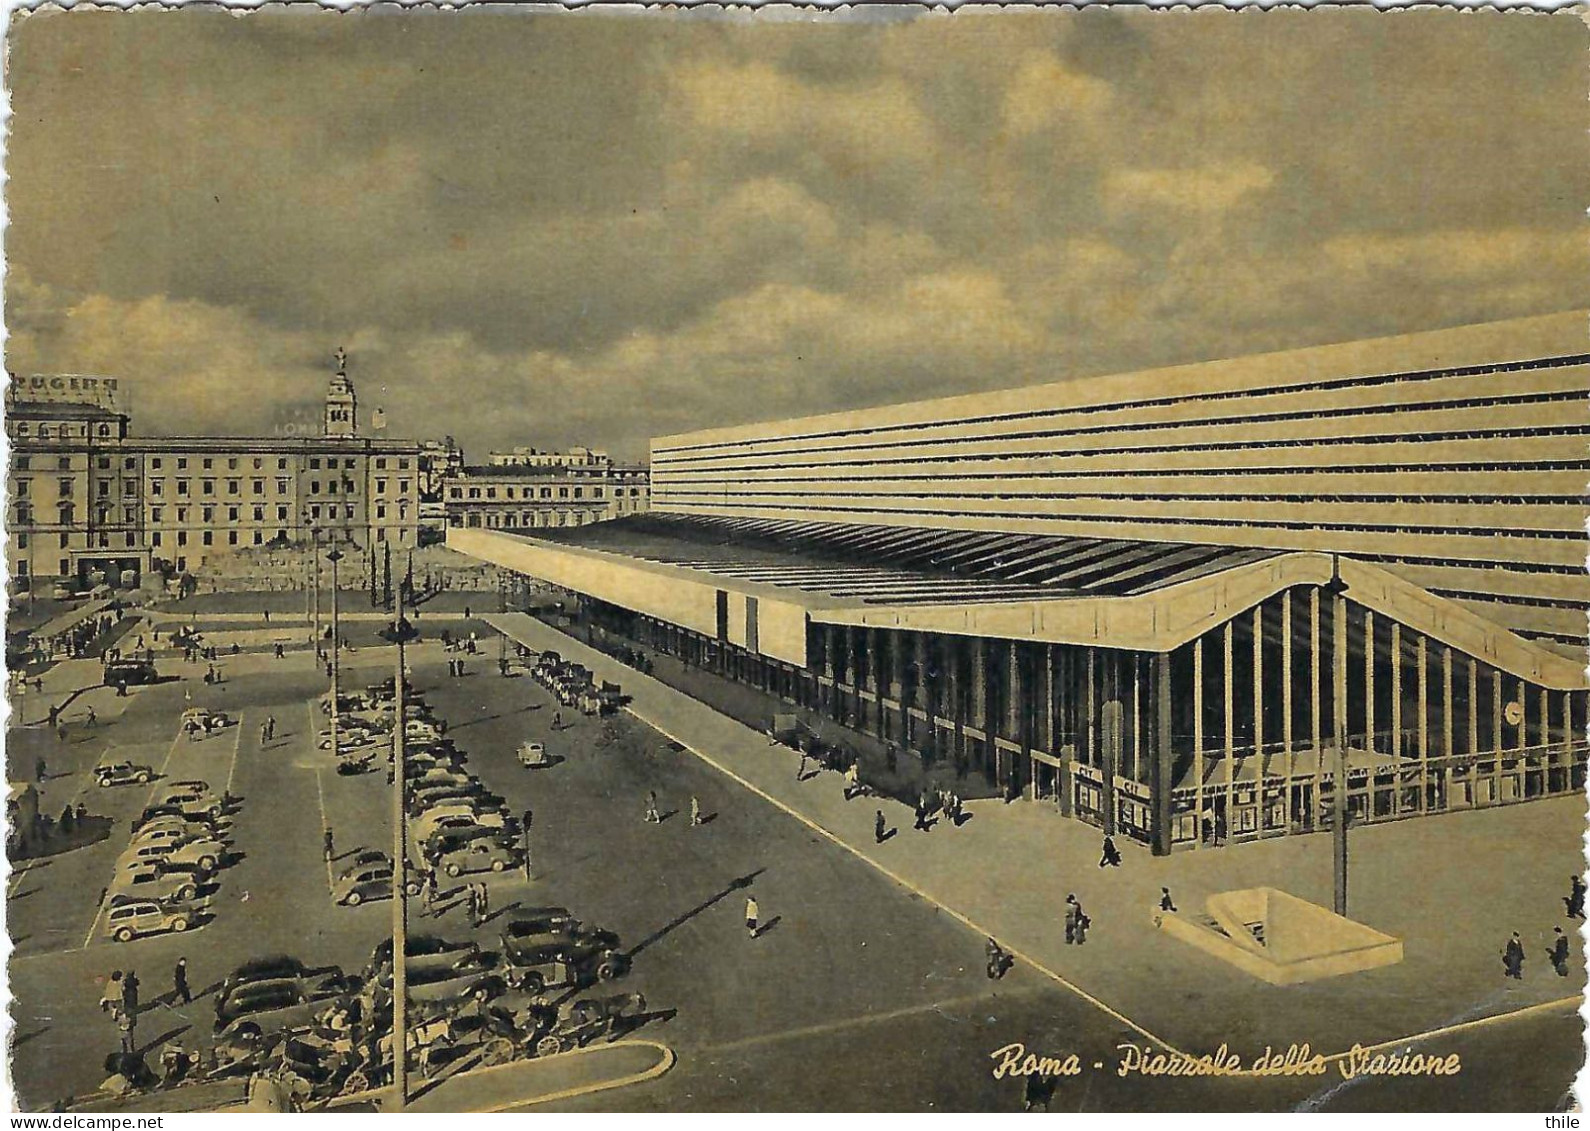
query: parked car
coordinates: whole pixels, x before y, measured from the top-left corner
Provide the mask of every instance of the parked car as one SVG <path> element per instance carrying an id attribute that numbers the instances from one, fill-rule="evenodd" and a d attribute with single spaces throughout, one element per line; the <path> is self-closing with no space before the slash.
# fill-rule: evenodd
<path id="1" fill-rule="evenodd" d="M 372 862 L 346 870 L 332 884 L 333 901 L 340 905 L 356 906 L 370 900 L 390 899 L 393 870 L 390 862 L 384 858 L 379 863 Z"/>
<path id="2" fill-rule="evenodd" d="M 549 766 L 553 764 L 553 760 L 549 756 L 543 743 L 527 741 L 520 746 L 518 752 L 518 758 L 521 765 L 527 768 L 533 768 Z"/>
<path id="3" fill-rule="evenodd" d="M 405 944 L 406 970 L 411 977 L 417 971 L 433 968 L 450 969 L 466 958 L 479 954 L 479 946 L 471 941 L 456 942 L 430 935 L 409 935 Z M 392 950 L 392 940 L 386 937 L 375 947 L 365 971 L 366 979 L 389 981 Z"/>
<path id="4" fill-rule="evenodd" d="M 536 940 L 520 940 L 511 950 L 505 946 L 504 960 L 509 969 L 511 985 L 527 993 L 536 994 L 547 988 L 569 986 L 581 987 L 599 981 L 610 981 L 628 974 L 631 964 L 628 955 L 616 948 L 558 937 L 550 938 L 543 936 Z"/>
<path id="5" fill-rule="evenodd" d="M 196 898 L 201 881 L 191 872 L 169 870 L 156 861 L 135 861 L 118 868 L 113 874 L 109 888 L 110 896 L 125 895 L 153 899 L 157 901 L 188 901 Z"/>
<path id="6" fill-rule="evenodd" d="M 225 854 L 225 848 L 220 842 L 209 839 L 156 839 L 134 841 L 122 854 L 117 863 L 119 867 L 138 861 L 158 861 L 169 870 L 190 867 L 207 876 L 218 868 Z"/>
<path id="7" fill-rule="evenodd" d="M 139 896 L 119 895 L 111 898 L 105 920 L 104 935 L 117 941 L 127 942 L 142 936 L 170 931 L 183 932 L 196 925 L 198 912 L 190 903 L 174 900 L 158 900 Z"/>
<path id="8" fill-rule="evenodd" d="M 176 806 L 149 806 L 131 826 L 132 832 L 139 835 L 151 829 L 181 829 L 189 836 L 202 836 L 223 841 L 219 825 L 209 818 L 182 813 Z"/>
<path id="9" fill-rule="evenodd" d="M 152 766 L 125 761 L 97 766 L 94 771 L 97 786 L 104 787 L 126 784 L 146 784 L 153 780 L 155 773 Z"/>
<path id="10" fill-rule="evenodd" d="M 236 720 L 229 718 L 226 714 L 203 707 L 193 707 L 185 710 L 181 718 L 181 727 L 184 732 L 191 734 L 202 732 L 208 734 L 225 728 L 234 724 Z"/>
<path id="11" fill-rule="evenodd" d="M 255 982 L 239 988 L 218 1004 L 215 1025 L 219 1040 L 230 1040 L 247 1034 L 281 1030 L 311 1023 L 349 999 L 361 989 L 362 979 L 339 972 L 338 976 L 309 983 L 293 978 Z"/>
<path id="12" fill-rule="evenodd" d="M 188 789 L 176 788 L 163 791 L 154 803 L 154 807 L 171 807 L 186 815 L 203 817 L 213 820 L 220 817 L 222 812 L 222 804 L 219 799 L 207 794 Z"/>
<path id="13" fill-rule="evenodd" d="M 433 858 L 434 866 L 454 878 L 467 873 L 476 873 L 488 871 L 501 873 L 520 864 L 522 860 L 521 851 L 516 847 L 510 847 L 488 837 L 481 837 L 456 848 L 436 854 Z"/>
<path id="14" fill-rule="evenodd" d="M 423 1003 L 454 1000 L 472 995 L 487 999 L 498 996 L 508 988 L 509 982 L 506 968 L 497 955 L 477 953 L 459 961 L 451 967 L 434 967 L 417 970 L 409 969 L 406 973 L 407 988 L 411 1001 Z"/>
<path id="15" fill-rule="evenodd" d="M 279 954 L 256 958 L 242 964 L 223 980 L 217 994 L 216 1005 L 220 1006 L 232 991 L 250 983 L 291 978 L 306 979 L 317 973 L 295 957 Z M 323 973 L 341 973 L 339 968 L 329 967 Z"/>
<path id="16" fill-rule="evenodd" d="M 105 665 L 103 673 L 103 682 L 108 686 L 114 686 L 118 684 L 135 685 L 144 685 L 156 683 L 159 679 L 159 674 L 155 665 L 147 660 L 120 659 L 112 661 Z"/>
<path id="17" fill-rule="evenodd" d="M 179 779 L 169 783 L 168 790 L 179 790 L 213 797 L 213 791 L 208 782 L 201 779 Z"/>

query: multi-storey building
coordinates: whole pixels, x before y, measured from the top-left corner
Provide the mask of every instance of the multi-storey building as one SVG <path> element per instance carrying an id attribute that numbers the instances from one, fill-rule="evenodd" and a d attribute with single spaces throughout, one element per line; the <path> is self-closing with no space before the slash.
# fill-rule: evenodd
<path id="1" fill-rule="evenodd" d="M 652 442 L 652 514 L 574 531 L 449 531 L 450 546 L 574 591 L 602 625 L 893 743 L 935 765 L 954 764 L 1069 815 L 1151 843 L 1155 852 L 1520 801 L 1583 790 L 1586 773 L 1585 611 L 1590 608 L 1583 493 L 1590 365 L 1582 312 L 668 437 Z"/>
<path id="2" fill-rule="evenodd" d="M 353 384 L 340 368 L 327 394 L 325 435 L 305 437 L 144 437 L 131 434 L 129 416 L 106 401 L 49 399 L 37 378 L 12 383 L 7 396 L 6 427 L 11 443 L 10 563 L 17 586 L 70 578 L 81 583 L 100 573 L 113 585 L 156 572 L 197 570 L 213 555 L 240 548 L 290 543 L 309 537 L 312 530 L 361 545 L 385 542 L 414 546 L 419 515 L 419 444 L 360 437 Z"/>
<path id="3" fill-rule="evenodd" d="M 577 446 L 564 451 L 544 451 L 533 447 L 517 446 L 507 451 L 492 451 L 488 453 L 488 466 L 493 467 L 580 467 L 587 468 L 612 466 L 613 462 L 606 451 Z"/>
<path id="4" fill-rule="evenodd" d="M 584 464 L 519 464 L 467 467 L 446 484 L 445 499 L 448 527 L 499 529 L 524 529 L 576 527 L 643 512 L 648 506 L 649 480 L 647 469 L 601 462 Z"/>

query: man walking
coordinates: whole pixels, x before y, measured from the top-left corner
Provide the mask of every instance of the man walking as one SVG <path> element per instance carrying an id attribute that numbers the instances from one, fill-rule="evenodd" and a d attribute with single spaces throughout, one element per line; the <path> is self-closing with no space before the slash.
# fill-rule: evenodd
<path id="1" fill-rule="evenodd" d="M 887 838 L 887 823 L 881 809 L 875 811 L 875 843 L 881 845 Z"/>
<path id="2" fill-rule="evenodd" d="M 183 1004 L 191 1004 L 192 998 L 187 979 L 187 963 L 185 957 L 179 957 L 174 968 L 172 999 L 173 1004 L 180 999 Z"/>
<path id="3" fill-rule="evenodd" d="M 645 816 L 646 823 L 661 823 L 657 794 L 654 789 L 648 792 Z"/>
<path id="4" fill-rule="evenodd" d="M 1177 909 L 1172 900 L 1168 887 L 1162 887 L 1159 905 L 1160 912 L 1175 913 Z"/>
<path id="5" fill-rule="evenodd" d="M 45 781 L 47 774 L 47 766 L 46 761 L 42 756 L 36 759 L 35 769 L 36 773 L 36 781 L 41 783 Z"/>
<path id="6" fill-rule="evenodd" d="M 53 729 L 58 725 L 60 710 L 57 705 L 51 704 L 48 711 L 48 726 Z"/>
<path id="7" fill-rule="evenodd" d="M 1111 835 L 1106 835 L 1103 840 L 1102 852 L 1099 867 L 1119 867 L 1121 863 L 1121 857 Z"/>
<path id="8" fill-rule="evenodd" d="M 1066 944 L 1082 945 L 1085 941 L 1085 935 L 1088 924 L 1088 920 L 1075 894 L 1068 894 L 1066 898 L 1065 938 Z"/>
<path id="9" fill-rule="evenodd" d="M 273 716 L 267 716 L 265 725 L 268 739 L 274 740 L 276 721 Z"/>
<path id="10" fill-rule="evenodd" d="M 132 1055 L 136 1050 L 136 1018 L 132 1013 L 124 1011 L 117 1019 L 121 1040 L 121 1046 L 123 1054 Z"/>
<path id="11" fill-rule="evenodd" d="M 750 939 L 755 940 L 758 936 L 759 906 L 754 896 L 748 895 L 746 902 L 745 911 L 746 928 Z"/>
<path id="12" fill-rule="evenodd" d="M 490 909 L 490 899 L 488 885 L 483 881 L 478 884 L 477 911 L 479 921 L 476 926 L 484 924 L 489 917 Z"/>
<path id="13" fill-rule="evenodd" d="M 438 902 L 438 882 L 436 869 L 432 868 L 426 875 L 424 890 L 425 909 L 428 915 L 435 918 L 438 914 L 437 906 Z"/>
<path id="14" fill-rule="evenodd" d="M 1549 958 L 1557 975 L 1564 978 L 1568 977 L 1569 942 L 1561 927 L 1557 925 L 1554 929 L 1554 942 L 1549 954 Z"/>
<path id="15" fill-rule="evenodd" d="M 1569 895 L 1564 900 L 1569 918 L 1585 919 L 1586 884 L 1582 876 L 1575 874 L 1570 877 L 1571 886 Z"/>
<path id="16" fill-rule="evenodd" d="M 702 821 L 702 816 L 699 801 L 696 796 L 692 796 L 690 800 L 690 823 L 691 827 L 696 827 L 701 825 Z"/>
<path id="17" fill-rule="evenodd" d="M 101 1010 L 114 1015 L 119 1015 L 122 1009 L 123 990 L 122 986 L 123 972 L 116 969 L 109 977 L 99 1003 Z"/>
<path id="18" fill-rule="evenodd" d="M 267 724 L 262 723 L 260 729 L 260 744 L 263 748 L 269 741 L 269 728 Z"/>
<path id="19" fill-rule="evenodd" d="M 1513 932 L 1505 947 L 1503 955 L 1505 977 L 1521 980 L 1525 953 L 1518 932 Z"/>
<path id="20" fill-rule="evenodd" d="M 136 1015 L 138 1011 L 139 995 L 139 981 L 134 971 L 128 970 L 121 982 L 123 1011 L 129 1015 Z"/>
<path id="21" fill-rule="evenodd" d="M 328 825 L 324 830 L 323 842 L 325 860 L 329 865 L 332 861 L 334 856 L 334 835 L 332 827 Z"/>

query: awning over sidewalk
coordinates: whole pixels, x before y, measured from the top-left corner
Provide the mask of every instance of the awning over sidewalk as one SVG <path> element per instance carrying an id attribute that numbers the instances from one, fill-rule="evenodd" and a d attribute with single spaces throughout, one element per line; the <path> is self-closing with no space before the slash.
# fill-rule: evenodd
<path id="1" fill-rule="evenodd" d="M 1339 577 L 1355 602 L 1539 685 L 1562 689 L 1590 686 L 1578 664 L 1376 566 L 1319 552 L 1261 550 L 1181 544 L 653 515 L 526 535 L 497 530 L 451 528 L 447 545 L 468 555 L 798 666 L 807 666 L 806 623 L 845 625 L 1160 652 L 1173 650 L 1284 589 L 1328 584 Z"/>

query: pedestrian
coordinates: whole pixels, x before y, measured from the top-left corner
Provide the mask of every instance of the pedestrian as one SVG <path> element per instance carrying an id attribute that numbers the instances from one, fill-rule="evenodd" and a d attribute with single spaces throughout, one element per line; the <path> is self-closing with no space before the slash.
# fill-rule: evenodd
<path id="1" fill-rule="evenodd" d="M 882 844 L 887 838 L 887 823 L 881 809 L 875 811 L 875 844 Z"/>
<path id="2" fill-rule="evenodd" d="M 1014 958 L 991 936 L 986 939 L 985 949 L 987 958 L 986 969 L 987 977 L 991 980 L 1000 980 L 1014 964 Z"/>
<path id="3" fill-rule="evenodd" d="M 68 804 L 64 806 L 59 819 L 59 827 L 63 836 L 70 836 L 73 831 L 73 825 L 74 813 L 71 805 Z"/>
<path id="4" fill-rule="evenodd" d="M 125 680 L 118 680 L 116 683 L 116 693 L 118 697 L 127 697 L 127 684 Z"/>
<path id="5" fill-rule="evenodd" d="M 130 1015 L 134 1015 L 138 1012 L 139 994 L 139 981 L 134 971 L 128 970 L 121 982 L 123 1010 Z"/>
<path id="6" fill-rule="evenodd" d="M 277 660 L 284 660 L 284 646 L 278 641 L 274 646 L 274 655 Z"/>
<path id="7" fill-rule="evenodd" d="M 859 767 L 856 762 L 852 762 L 846 771 L 845 776 L 846 783 L 843 794 L 845 800 L 849 800 L 860 794 L 861 790 L 859 779 Z"/>
<path id="8" fill-rule="evenodd" d="M 1503 955 L 1504 969 L 1505 976 L 1517 980 L 1521 980 L 1525 954 L 1518 932 L 1513 932 L 1504 949 Z"/>
<path id="9" fill-rule="evenodd" d="M 122 980 L 124 976 L 122 971 L 116 969 L 107 980 L 105 989 L 99 1003 L 102 1012 L 114 1014 L 119 1014 L 122 1006 Z"/>
<path id="10" fill-rule="evenodd" d="M 77 825 L 81 828 L 87 816 L 87 808 L 84 802 L 79 801 L 76 806 L 74 814 Z"/>
<path id="11" fill-rule="evenodd" d="M 274 740 L 276 721 L 273 716 L 267 716 L 266 725 L 267 739 Z"/>
<path id="12" fill-rule="evenodd" d="M 648 792 L 645 816 L 645 820 L 650 823 L 660 823 L 661 819 L 658 807 L 658 798 L 655 789 Z"/>
<path id="13" fill-rule="evenodd" d="M 551 725 L 551 729 L 555 731 L 561 729 L 562 723 L 561 712 L 555 710 Z"/>
<path id="14" fill-rule="evenodd" d="M 270 612 L 268 608 L 263 610 L 264 622 L 268 625 L 270 622 Z"/>
<path id="15" fill-rule="evenodd" d="M 698 797 L 692 796 L 690 800 L 690 824 L 693 828 L 702 824 L 702 816 Z"/>
<path id="16" fill-rule="evenodd" d="M 464 617 L 466 620 L 470 618 L 471 614 L 470 606 L 466 605 L 464 609 Z"/>
<path id="17" fill-rule="evenodd" d="M 1570 877 L 1571 886 L 1569 894 L 1564 900 L 1569 918 L 1585 919 L 1586 884 L 1582 876 L 1575 874 Z"/>
<path id="18" fill-rule="evenodd" d="M 1568 977 L 1569 942 L 1561 927 L 1557 925 L 1554 929 L 1554 941 L 1548 956 L 1556 973 L 1560 977 Z"/>
<path id="19" fill-rule="evenodd" d="M 46 780 L 47 772 L 47 766 L 46 761 L 42 756 L 36 759 L 35 769 L 36 773 L 36 781 L 41 783 Z"/>
<path id="20" fill-rule="evenodd" d="M 67 742 L 67 729 L 65 723 L 59 723 L 56 728 L 56 735 L 58 742 L 63 743 Z"/>
<path id="21" fill-rule="evenodd" d="M 807 754 L 803 749 L 800 754 L 797 772 L 797 781 L 803 781 L 806 775 L 807 763 Z"/>
<path id="22" fill-rule="evenodd" d="M 262 723 L 260 729 L 260 743 L 263 748 L 269 741 L 269 730 L 268 726 Z"/>
<path id="23" fill-rule="evenodd" d="M 527 807 L 523 812 L 522 821 L 522 826 L 527 835 L 533 825 L 533 810 Z"/>
<path id="24" fill-rule="evenodd" d="M 897 769 L 897 746 L 892 742 L 887 745 L 885 755 L 885 759 L 887 771 L 891 775 L 895 774 Z"/>
<path id="25" fill-rule="evenodd" d="M 192 998 L 187 978 L 187 962 L 185 956 L 177 958 L 173 974 L 173 988 L 171 997 L 174 1004 L 179 999 L 185 1004 L 191 1004 Z"/>
<path id="26" fill-rule="evenodd" d="M 1162 887 L 1159 904 L 1159 908 L 1161 912 L 1175 913 L 1177 909 L 1172 900 L 1168 887 Z"/>
<path id="27" fill-rule="evenodd" d="M 1119 867 L 1121 863 L 1121 857 L 1111 835 L 1106 835 L 1103 840 L 1102 852 L 1099 867 Z"/>
<path id="28" fill-rule="evenodd" d="M 136 1052 L 136 1017 L 133 1013 L 124 1011 L 117 1019 L 120 1032 L 122 1052 L 130 1056 Z"/>
<path id="29" fill-rule="evenodd" d="M 1066 944 L 1082 945 L 1085 941 L 1086 930 L 1091 923 L 1074 894 L 1068 894 L 1066 898 L 1065 940 Z"/>
<path id="30" fill-rule="evenodd" d="M 436 870 L 432 869 L 426 875 L 424 891 L 426 912 L 433 917 L 437 915 L 438 892 L 438 882 Z"/>
<path id="31" fill-rule="evenodd" d="M 333 860 L 334 854 L 334 833 L 332 828 L 328 825 L 324 830 L 323 838 L 324 844 L 324 854 L 326 862 L 329 863 Z"/>
<path id="32" fill-rule="evenodd" d="M 754 940 L 758 937 L 759 906 L 754 896 L 748 895 L 745 908 L 745 919 L 749 937 Z"/>
<path id="33" fill-rule="evenodd" d="M 48 711 L 48 724 L 52 729 L 56 727 L 59 720 L 60 710 L 57 705 L 51 704 Z"/>
<path id="34" fill-rule="evenodd" d="M 914 803 L 914 823 L 913 828 L 918 831 L 927 831 L 926 816 L 927 816 L 924 801 L 919 797 Z"/>

